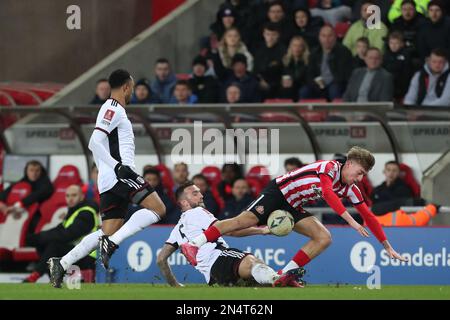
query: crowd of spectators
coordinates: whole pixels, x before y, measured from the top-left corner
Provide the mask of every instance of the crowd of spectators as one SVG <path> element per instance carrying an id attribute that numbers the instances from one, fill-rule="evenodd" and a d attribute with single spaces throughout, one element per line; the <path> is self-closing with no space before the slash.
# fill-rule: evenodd
<path id="1" fill-rule="evenodd" d="M 154 74 L 147 79 L 138 79 L 132 102 L 136 104 L 148 103 L 152 104 L 241 103 L 263 102 L 268 99 L 288 99 L 294 101 L 309 99 L 320 99 L 355 102 L 374 101 L 393 101 L 410 105 L 450 106 L 448 72 L 448 51 L 450 44 L 450 22 L 448 1 L 431 0 L 356 0 L 319 0 L 315 1 L 299 0 L 255 0 L 249 1 L 227 0 L 219 8 L 215 20 L 210 27 L 210 34 L 200 39 L 199 55 L 193 59 L 188 79 L 178 77 L 167 59 L 161 58 L 154 63 Z M 95 98 L 90 102 L 98 104 L 108 98 L 109 90 L 106 80 L 102 79 L 97 82 Z M 380 7 L 381 21 L 374 20 L 372 4 Z"/>

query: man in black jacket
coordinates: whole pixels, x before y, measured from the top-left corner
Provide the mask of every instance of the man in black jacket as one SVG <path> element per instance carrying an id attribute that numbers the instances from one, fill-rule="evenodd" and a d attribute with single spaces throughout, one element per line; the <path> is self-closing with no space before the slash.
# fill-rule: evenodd
<path id="1" fill-rule="evenodd" d="M 331 26 L 327 25 L 322 27 L 319 36 L 320 47 L 314 50 L 310 56 L 307 75 L 307 80 L 308 84 L 304 86 L 300 89 L 300 99 L 317 98 L 325 98 L 330 101 L 341 97 L 345 89 L 348 80 L 352 72 L 353 62 L 351 51 L 336 41 L 337 40 L 335 32 Z"/>
<path id="2" fill-rule="evenodd" d="M 273 98 L 279 86 L 281 75 L 283 68 L 282 59 L 286 51 L 286 47 L 280 42 L 280 31 L 278 26 L 273 23 L 268 23 L 264 26 L 263 33 L 264 42 L 254 51 L 254 72 L 259 79 L 259 86 L 261 91 L 264 95 L 264 98 Z"/>
<path id="3" fill-rule="evenodd" d="M 218 81 L 214 77 L 205 75 L 208 68 L 206 57 L 200 56 L 195 57 L 192 64 L 192 78 L 188 80 L 190 85 L 192 89 L 192 93 L 196 95 L 198 99 L 197 103 L 214 103 L 218 102 L 219 88 Z"/>
<path id="4" fill-rule="evenodd" d="M 400 168 L 398 162 L 394 161 L 390 161 L 386 163 L 383 172 L 386 178 L 385 182 L 375 188 L 372 194 L 373 205 L 371 210 L 378 215 L 382 215 L 388 212 L 397 210 L 409 199 L 413 198 L 412 191 L 400 177 Z"/>
<path id="5" fill-rule="evenodd" d="M 98 215 L 98 206 L 93 202 L 85 201 L 81 187 L 77 185 L 72 185 L 66 189 L 66 202 L 68 207 L 68 211 L 62 222 L 55 228 L 37 233 L 28 235 L 26 239 L 27 246 L 31 246 L 37 249 L 39 256 L 39 260 L 34 270 L 23 282 L 36 282 L 44 273 L 48 272 L 47 265 L 47 261 L 50 257 L 66 255 L 84 236 L 97 230 L 100 225 L 100 219 Z M 95 263 L 96 253 L 94 250 L 90 255 L 80 260 L 77 264 L 82 269 L 95 269 Z"/>
<path id="6" fill-rule="evenodd" d="M 416 50 L 417 42 L 417 36 L 419 31 L 425 22 L 425 18 L 421 14 L 417 13 L 416 8 L 416 3 L 412 0 L 407 0 L 402 2 L 401 7 L 401 16 L 395 19 L 390 29 L 391 32 L 395 31 L 402 32 L 405 44 L 405 48 L 408 49 L 410 54 L 414 54 Z"/>
<path id="7" fill-rule="evenodd" d="M 16 202 L 14 205 L 7 207 L 6 202 L 9 194 L 15 184 L 11 184 L 7 189 L 0 193 L 0 213 L 20 215 L 23 209 L 35 203 L 41 203 L 49 198 L 53 192 L 53 186 L 49 178 L 45 169 L 41 163 L 33 159 L 26 164 L 24 172 L 24 176 L 19 182 L 28 182 L 31 186 L 31 193 L 20 201 Z"/>
<path id="8" fill-rule="evenodd" d="M 444 7 L 441 1 L 433 0 L 428 5 L 428 18 L 419 32 L 417 46 L 419 57 L 424 61 L 426 57 L 430 54 L 433 49 L 438 48 L 448 50 L 450 47 L 450 18 L 444 14 Z"/>

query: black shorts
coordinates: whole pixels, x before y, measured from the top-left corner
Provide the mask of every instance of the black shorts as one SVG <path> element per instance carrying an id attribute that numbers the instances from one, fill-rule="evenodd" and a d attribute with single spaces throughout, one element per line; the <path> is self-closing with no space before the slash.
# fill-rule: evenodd
<path id="1" fill-rule="evenodd" d="M 260 196 L 255 200 L 247 207 L 246 211 L 250 211 L 255 214 L 259 221 L 257 225 L 266 225 L 268 217 L 273 211 L 278 210 L 283 210 L 287 211 L 292 214 L 295 223 L 305 218 L 309 217 L 313 215 L 303 209 L 299 210 L 292 207 L 286 200 L 284 196 L 276 184 L 275 180 L 272 180 L 262 191 Z"/>
<path id="2" fill-rule="evenodd" d="M 147 183 L 139 184 L 135 186 L 130 185 L 119 180 L 114 186 L 114 187 L 107 191 L 100 194 L 100 212 L 102 220 L 115 219 L 124 219 L 127 213 L 129 204 L 132 203 L 139 204 L 150 194 L 155 190 Z"/>
<path id="3" fill-rule="evenodd" d="M 231 286 L 235 284 L 240 278 L 238 272 L 240 264 L 245 257 L 251 253 L 245 253 L 238 249 L 231 248 L 227 248 L 222 251 L 220 255 L 214 263 L 211 268 L 209 285 L 217 284 L 225 286 Z"/>

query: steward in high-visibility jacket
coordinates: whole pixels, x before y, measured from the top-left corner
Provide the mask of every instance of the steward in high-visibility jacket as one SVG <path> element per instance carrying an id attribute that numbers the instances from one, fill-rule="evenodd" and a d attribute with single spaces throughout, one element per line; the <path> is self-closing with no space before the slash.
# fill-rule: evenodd
<path id="1" fill-rule="evenodd" d="M 39 261 L 36 266 L 34 272 L 23 282 L 36 282 L 39 277 L 48 272 L 46 261 L 51 257 L 58 256 L 63 256 L 66 254 L 87 235 L 97 230 L 100 226 L 100 221 L 97 204 L 91 201 L 85 201 L 80 186 L 70 186 L 66 192 L 66 198 L 68 206 L 68 211 L 62 222 L 55 228 L 35 234 L 28 235 L 26 239 L 27 246 L 31 246 L 36 248 L 39 255 Z M 88 256 L 80 260 L 77 264 L 81 269 L 95 269 L 96 250 Z"/>

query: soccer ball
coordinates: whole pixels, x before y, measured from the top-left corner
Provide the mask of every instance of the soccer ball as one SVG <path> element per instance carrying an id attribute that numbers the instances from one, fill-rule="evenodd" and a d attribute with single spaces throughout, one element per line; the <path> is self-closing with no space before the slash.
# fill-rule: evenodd
<path id="1" fill-rule="evenodd" d="M 284 210 L 274 210 L 269 216 L 267 221 L 267 225 L 269 228 L 271 233 L 277 236 L 285 236 L 291 232 L 294 226 L 294 220 L 291 214 Z"/>

